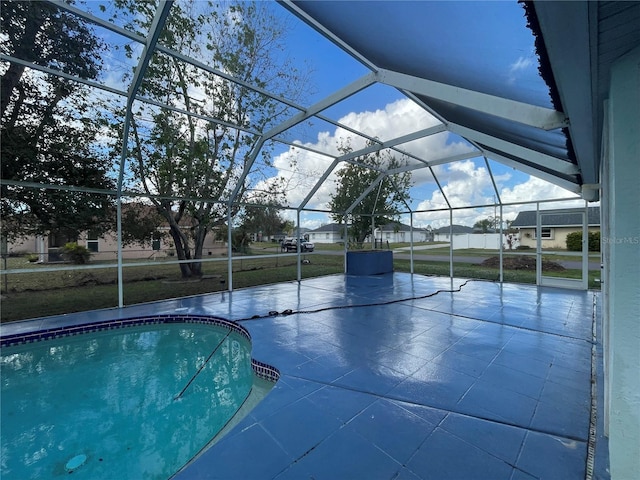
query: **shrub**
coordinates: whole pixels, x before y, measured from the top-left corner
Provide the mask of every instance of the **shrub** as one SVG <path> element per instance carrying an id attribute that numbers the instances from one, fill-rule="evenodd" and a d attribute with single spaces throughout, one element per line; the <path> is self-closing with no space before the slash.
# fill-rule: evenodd
<path id="1" fill-rule="evenodd" d="M 588 239 L 589 237 L 589 251 L 596 252 L 600 252 L 600 231 L 597 231 L 593 232 L 589 232 Z"/>
<path id="2" fill-rule="evenodd" d="M 37 262 L 39 260 L 39 256 L 36 254 L 30 254 L 26 255 L 27 262 L 33 263 Z"/>
<path id="3" fill-rule="evenodd" d="M 566 241 L 567 250 L 572 251 L 582 251 L 582 233 L 583 232 L 579 231 L 568 233 Z M 600 231 L 594 232 L 589 232 L 588 237 L 588 250 L 591 252 L 600 252 Z"/>
<path id="4" fill-rule="evenodd" d="M 61 249 L 61 253 L 65 259 L 75 264 L 84 264 L 88 263 L 91 255 L 91 253 L 86 247 L 79 245 L 75 242 L 71 242 L 65 244 Z"/>
<path id="5" fill-rule="evenodd" d="M 582 251 L 582 231 L 575 231 L 577 232 L 572 232 L 567 235 L 566 240 L 566 246 L 568 251 Z"/>

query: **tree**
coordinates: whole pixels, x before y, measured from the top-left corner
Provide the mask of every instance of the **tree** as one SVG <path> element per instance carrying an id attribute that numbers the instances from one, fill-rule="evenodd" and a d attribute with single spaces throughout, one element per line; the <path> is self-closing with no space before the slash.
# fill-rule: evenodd
<path id="1" fill-rule="evenodd" d="M 499 227 L 500 221 L 498 217 L 490 217 L 477 221 L 472 227 L 481 231 L 481 233 L 487 233 L 491 231 L 496 231 Z"/>
<path id="2" fill-rule="evenodd" d="M 254 151 L 260 147 L 264 162 L 268 163 L 269 150 L 253 132 L 263 132 L 280 119 L 288 107 L 271 98 L 237 83 L 226 80 L 166 54 L 156 53 L 140 90 L 140 94 L 161 103 L 183 109 L 195 115 L 190 115 L 154 106 L 140 106 L 132 120 L 132 141 L 130 171 L 133 175 L 131 188 L 140 187 L 166 221 L 179 259 L 193 261 L 180 264 L 182 277 L 200 276 L 203 245 L 207 233 L 226 224 L 228 216 L 235 217 L 241 210 L 241 203 L 249 191 L 254 177 L 243 174 L 249 167 Z M 232 2 L 208 3 L 208 11 L 197 11 L 204 3 L 191 0 L 173 6 L 160 40 L 163 45 L 191 56 L 248 84 L 255 85 L 291 99 L 303 92 L 302 77 L 279 53 L 284 48 L 281 42 L 285 25 L 270 13 L 265 3 Z M 128 28 L 147 29 L 153 18 L 155 1 L 120 0 L 115 3 L 130 13 L 131 23 Z M 204 116 L 220 121 L 205 121 Z M 235 198 L 229 198 L 235 188 Z"/>
<path id="3" fill-rule="evenodd" d="M 392 170 L 408 164 L 406 159 L 398 159 L 387 151 L 375 151 L 377 152 L 358 157 L 337 172 L 338 183 L 335 193 L 331 195 L 329 206 L 333 213 L 332 218 L 339 223 L 346 222 L 349 226 L 349 235 L 358 244 L 362 243 L 368 234 L 372 234 L 372 222 L 377 225 L 383 225 L 397 220 L 401 205 L 408 201 L 411 182 L 411 176 L 410 172 L 399 173 L 384 177 L 362 200 L 350 213 L 346 212 L 352 205 L 380 175 L 381 171 Z M 341 146 L 339 150 L 343 155 L 353 151 L 349 143 Z"/>
<path id="4" fill-rule="evenodd" d="M 53 75 L 43 74 L 15 62 L 8 62 L 0 83 L 1 134 L 2 138 L 1 161 L 2 190 L 1 210 L 4 236 L 13 237 L 56 232 L 71 241 L 77 238 L 78 233 L 85 230 L 102 231 L 112 228 L 114 219 L 111 199 L 104 194 L 77 191 L 82 188 L 112 190 L 115 186 L 108 174 L 107 156 L 98 152 L 95 143 L 99 126 L 87 113 L 90 104 L 85 88 L 76 83 Z M 2 53 L 86 79 L 96 79 L 101 71 L 100 53 L 102 45 L 90 29 L 76 17 L 48 3 L 3 1 L 1 5 L 1 22 L 4 38 L 0 48 Z M 16 182 L 48 185 L 50 188 L 37 188 L 21 185 Z M 71 186 L 74 190 L 64 191 L 55 186 Z"/>
<path id="5" fill-rule="evenodd" d="M 125 245 L 129 244 L 152 245 L 153 241 L 163 238 L 166 235 L 159 229 L 163 225 L 164 219 L 157 211 L 156 207 L 148 203 L 138 202 L 129 202 L 122 205 L 122 243 Z"/>
<path id="6" fill-rule="evenodd" d="M 283 232 L 288 235 L 292 236 L 296 227 L 294 222 L 290 220 L 285 220 L 282 225 L 282 232 Z"/>
<path id="7" fill-rule="evenodd" d="M 283 231 L 287 225 L 287 221 L 282 218 L 280 207 L 267 201 L 245 206 L 242 215 L 242 227 L 248 232 L 256 234 L 256 238 L 260 233 L 265 239 L 269 237 Z"/>

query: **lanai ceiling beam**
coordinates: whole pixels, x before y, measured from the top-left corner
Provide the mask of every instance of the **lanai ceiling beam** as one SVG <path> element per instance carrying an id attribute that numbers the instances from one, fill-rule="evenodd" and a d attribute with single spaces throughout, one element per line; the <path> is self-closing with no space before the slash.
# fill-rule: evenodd
<path id="1" fill-rule="evenodd" d="M 374 74 L 367 74 L 329 96 L 264 133 L 261 138 L 255 146 L 239 180 L 234 189 L 230 197 L 229 203 L 234 202 L 244 182 L 246 177 L 251 169 L 265 142 L 321 111 L 360 91 L 375 82 Z"/>
<path id="2" fill-rule="evenodd" d="M 449 124 L 448 130 L 456 134 L 469 139 L 483 145 L 522 159 L 546 169 L 552 170 L 565 175 L 576 175 L 580 173 L 577 165 L 561 159 L 494 137 L 469 128 L 454 124 Z"/>
<path id="3" fill-rule="evenodd" d="M 361 203 L 364 198 L 375 188 L 377 187 L 379 183 L 383 180 L 386 175 L 385 173 L 381 173 L 363 192 L 349 207 L 345 210 L 344 215 L 348 215 L 355 209 L 357 205 Z"/>
<path id="4" fill-rule="evenodd" d="M 507 157 L 494 153 L 496 152 L 487 151 L 483 154 L 489 158 L 502 164 L 544 180 L 561 187 L 569 191 L 579 194 L 582 192 L 581 186 L 578 184 L 532 167 Z"/>
<path id="5" fill-rule="evenodd" d="M 499 117 L 545 130 L 551 130 L 568 126 L 568 119 L 562 112 L 496 96 L 462 88 L 388 70 L 381 70 L 377 72 L 376 76 L 379 82 L 385 84 L 420 95 L 430 97 Z"/>

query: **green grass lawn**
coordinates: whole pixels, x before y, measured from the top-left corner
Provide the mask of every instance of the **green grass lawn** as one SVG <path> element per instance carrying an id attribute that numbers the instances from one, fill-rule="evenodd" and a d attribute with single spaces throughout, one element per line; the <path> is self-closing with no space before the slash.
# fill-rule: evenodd
<path id="1" fill-rule="evenodd" d="M 117 273 L 115 268 L 88 268 L 90 269 L 4 274 L 0 275 L 2 290 L 2 301 L 0 316 L 1 322 L 118 306 Z M 129 266 L 123 269 L 124 303 L 128 305 L 214 292 L 228 289 L 228 261 L 207 262 L 203 263 L 203 278 L 198 281 L 181 281 L 178 265 L 165 262 L 142 266 Z M 297 278 L 296 256 L 280 256 L 276 258 L 252 259 L 236 257 L 233 263 L 233 289 L 265 284 L 293 281 Z M 302 265 L 302 277 L 307 278 L 344 272 L 343 257 L 336 255 L 317 255 L 310 258 L 312 263 Z M 16 265 L 8 265 L 8 268 L 27 268 L 42 269 L 52 267 L 48 265 L 39 266 L 32 264 L 24 265 L 25 260 L 16 260 Z"/>
<path id="2" fill-rule="evenodd" d="M 0 273 L 0 283 L 2 294 L 0 317 L 2 322 L 96 309 L 118 307 L 117 274 L 114 263 L 107 268 L 94 268 L 106 265 L 89 265 L 87 269 L 73 270 L 45 271 L 53 265 L 30 264 L 23 258 L 9 258 L 7 262 L 7 270 L 34 269 L 28 273 Z M 178 264 L 171 264 L 167 261 L 158 261 L 150 265 L 138 265 L 139 262 L 129 261 L 123 270 L 124 294 L 125 305 L 189 296 L 227 290 L 228 286 L 228 262 L 225 258 L 214 261 L 207 259 L 203 263 L 203 278 L 197 281 L 182 281 Z M 248 258 L 244 256 L 235 256 L 233 262 L 233 289 L 297 280 L 297 255 L 279 255 L 269 258 Z M 301 266 L 302 277 L 307 278 L 342 273 L 344 268 L 344 256 L 317 253 L 302 256 L 311 262 Z M 454 263 L 454 276 L 464 278 L 479 278 L 496 281 L 500 270 L 462 262 Z M 414 261 L 414 272 L 418 274 L 449 276 L 449 263 L 434 261 Z M 535 271 L 504 270 L 505 282 L 536 284 Z M 394 271 L 410 272 L 409 260 L 394 259 Z M 261 252 L 274 254 L 273 245 L 261 251 L 256 245 L 252 246 L 251 255 L 260 257 Z M 589 278 L 589 287 L 599 289 L 599 284 L 594 280 L 600 276 L 600 271 L 592 271 Z M 556 275 L 572 278 L 580 278 L 580 271 L 567 270 Z M 317 251 L 323 251 L 325 244 L 318 244 Z M 331 246 L 337 253 L 343 246 Z"/>

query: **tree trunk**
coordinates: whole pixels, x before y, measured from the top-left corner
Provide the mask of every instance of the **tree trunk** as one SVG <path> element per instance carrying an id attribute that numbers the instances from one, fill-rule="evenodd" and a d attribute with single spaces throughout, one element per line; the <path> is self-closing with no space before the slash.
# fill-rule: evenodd
<path id="1" fill-rule="evenodd" d="M 20 42 L 20 51 L 12 52 L 15 56 L 30 62 L 37 61 L 39 52 L 36 47 L 37 45 L 36 38 L 38 33 L 42 28 L 47 16 L 41 2 L 29 2 L 26 13 L 24 35 Z M 7 108 L 10 102 L 11 94 L 20 82 L 26 67 L 15 63 L 10 63 L 9 67 L 2 77 L 0 84 L 0 116 L 4 117 Z"/>
<path id="2" fill-rule="evenodd" d="M 173 240 L 176 250 L 176 254 L 179 260 L 194 260 L 193 262 L 183 263 L 179 264 L 182 278 L 198 278 L 202 276 L 202 262 L 201 262 L 204 238 L 206 235 L 206 228 L 202 235 L 199 230 L 195 240 L 193 255 L 186 236 L 182 234 L 179 227 L 170 226 L 170 234 Z"/>
<path id="3" fill-rule="evenodd" d="M 6 110 L 9 104 L 11 95 L 13 91 L 18 85 L 26 67 L 17 64 L 11 63 L 8 69 L 2 77 L 0 84 L 0 116 L 4 118 Z"/>

